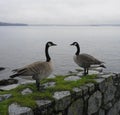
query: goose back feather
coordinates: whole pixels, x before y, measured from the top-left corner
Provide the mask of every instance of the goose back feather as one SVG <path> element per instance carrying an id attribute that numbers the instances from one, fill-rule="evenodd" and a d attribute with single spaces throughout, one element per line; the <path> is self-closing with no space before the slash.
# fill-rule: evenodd
<path id="1" fill-rule="evenodd" d="M 44 76 L 44 78 L 48 76 L 52 73 L 53 69 L 53 66 L 51 61 L 49 62 L 44 61 L 46 62 L 37 61 L 39 62 L 35 62 L 22 68 L 20 68 L 13 71 L 17 72 L 16 76 L 12 76 L 14 77 L 19 76 L 31 76 L 32 74 L 33 78 L 33 79 L 36 79 L 36 78 L 34 78 L 34 76 L 39 75 L 37 77 L 37 80 L 38 79 L 41 80 Z"/>
<path id="2" fill-rule="evenodd" d="M 100 61 L 94 57 L 88 54 L 82 53 L 84 54 L 74 55 L 74 58 L 73 58 L 76 64 L 77 64 L 82 67 L 87 67 L 85 68 L 92 66 L 90 65 L 98 64 L 98 65 L 102 63 L 104 63 Z"/>

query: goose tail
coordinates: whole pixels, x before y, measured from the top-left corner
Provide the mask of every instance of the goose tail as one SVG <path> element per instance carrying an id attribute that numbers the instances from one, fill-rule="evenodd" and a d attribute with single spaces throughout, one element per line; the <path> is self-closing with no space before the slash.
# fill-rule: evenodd
<path id="1" fill-rule="evenodd" d="M 15 75 L 11 75 L 10 78 L 14 78 L 20 75 L 21 74 L 13 74 Z"/>

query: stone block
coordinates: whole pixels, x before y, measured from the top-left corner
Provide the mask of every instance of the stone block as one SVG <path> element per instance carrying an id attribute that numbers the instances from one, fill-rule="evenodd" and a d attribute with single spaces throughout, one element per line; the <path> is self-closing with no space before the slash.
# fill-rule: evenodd
<path id="1" fill-rule="evenodd" d="M 22 107 L 16 103 L 11 103 L 13 104 L 9 105 L 8 110 L 9 115 L 34 115 L 32 109 L 28 107 Z"/>
<path id="2" fill-rule="evenodd" d="M 91 70 L 90 69 L 88 74 L 90 75 L 97 74 L 101 73 L 99 71 Z"/>
<path id="3" fill-rule="evenodd" d="M 37 115 L 49 115 L 53 114 L 54 115 L 53 113 L 52 102 L 51 100 L 36 100 L 37 107 L 38 108 L 34 109 L 34 114 Z"/>
<path id="4" fill-rule="evenodd" d="M 25 89 L 20 93 L 23 95 L 31 94 L 33 91 L 31 89 L 27 88 Z"/>
<path id="5" fill-rule="evenodd" d="M 116 90 L 116 87 L 111 84 L 110 84 L 105 87 L 107 87 L 103 95 L 104 95 L 104 100 L 103 98 L 104 104 L 106 104 L 113 99 L 114 99 Z"/>
<path id="6" fill-rule="evenodd" d="M 105 92 L 106 88 L 105 83 L 105 79 L 101 78 L 97 78 L 99 79 L 95 79 L 95 80 L 97 84 L 96 83 L 97 87 L 98 88 L 99 88 L 101 92 Z"/>
<path id="7" fill-rule="evenodd" d="M 1 90 L 10 90 L 15 88 L 19 86 L 19 84 L 13 84 L 11 85 L 0 87 Z"/>
<path id="8" fill-rule="evenodd" d="M 82 89 L 81 89 L 77 87 L 73 88 L 73 90 L 74 94 L 75 92 L 75 96 L 78 96 L 76 97 L 81 96 L 82 96 Z"/>
<path id="9" fill-rule="evenodd" d="M 96 91 L 93 95 L 91 95 L 88 101 L 88 115 L 90 115 L 98 111 L 101 105 L 102 99 L 102 95 L 100 91 Z"/>
<path id="10" fill-rule="evenodd" d="M 44 88 L 48 88 L 53 87 L 55 86 L 56 82 L 49 82 L 45 83 L 42 85 Z"/>
<path id="11" fill-rule="evenodd" d="M 101 107 L 105 109 L 105 110 L 109 110 L 112 106 L 112 104 L 113 103 L 109 102 L 105 105 Z"/>
<path id="12" fill-rule="evenodd" d="M 93 92 L 95 89 L 95 85 L 92 83 L 87 83 L 89 84 L 84 85 L 88 87 L 88 89 L 89 93 Z"/>
<path id="13" fill-rule="evenodd" d="M 55 78 L 56 76 L 52 74 L 51 75 L 46 78 Z"/>
<path id="14" fill-rule="evenodd" d="M 120 115 L 120 101 L 119 101 L 117 102 L 116 102 L 112 108 L 108 111 L 107 115 Z"/>
<path id="15" fill-rule="evenodd" d="M 68 115 L 83 115 L 83 111 L 84 103 L 83 99 L 79 99 L 77 100 L 71 104 L 71 105 L 68 109 Z"/>
<path id="16" fill-rule="evenodd" d="M 87 95 L 88 93 L 88 87 L 84 86 L 80 86 L 80 89 L 82 89 L 82 93 L 84 94 L 81 95 Z"/>
<path id="17" fill-rule="evenodd" d="M 105 115 L 105 110 L 101 109 L 100 108 L 99 113 L 98 115 Z"/>
<path id="18" fill-rule="evenodd" d="M 46 107 L 50 105 L 51 105 L 51 100 L 36 100 L 36 102 L 39 108 Z"/>
<path id="19" fill-rule="evenodd" d="M 68 77 L 67 77 L 63 80 L 68 81 L 76 81 L 82 78 L 78 77 L 79 76 L 70 76 Z"/>
<path id="20" fill-rule="evenodd" d="M 0 102 L 1 102 L 13 96 L 11 95 L 13 94 L 3 94 L 5 95 L 0 95 Z"/>
<path id="21" fill-rule="evenodd" d="M 58 92 L 55 92 L 53 96 L 55 100 L 55 110 L 58 111 L 64 110 L 71 102 L 71 96 L 69 91 L 62 91 Z"/>

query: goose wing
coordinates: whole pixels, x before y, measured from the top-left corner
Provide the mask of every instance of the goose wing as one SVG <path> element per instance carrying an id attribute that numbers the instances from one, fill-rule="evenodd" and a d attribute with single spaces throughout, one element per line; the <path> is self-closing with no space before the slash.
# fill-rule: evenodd
<path id="1" fill-rule="evenodd" d="M 49 71 L 47 72 L 52 71 L 52 69 L 49 63 L 47 62 L 42 62 L 38 61 L 40 62 L 35 62 L 22 68 L 20 68 L 13 71 L 17 72 L 18 75 L 27 76 L 29 76 L 38 74 L 42 75 L 46 73 L 47 71 Z"/>
<path id="2" fill-rule="evenodd" d="M 82 64 L 80 63 L 85 64 L 91 65 L 94 64 L 99 64 L 103 63 L 94 57 L 88 54 L 81 54 L 77 56 L 76 57 L 77 63 L 78 63 Z"/>

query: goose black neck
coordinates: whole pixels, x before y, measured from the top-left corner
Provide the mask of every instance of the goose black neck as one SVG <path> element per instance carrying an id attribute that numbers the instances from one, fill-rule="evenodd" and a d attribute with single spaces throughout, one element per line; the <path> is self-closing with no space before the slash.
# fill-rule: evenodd
<path id="1" fill-rule="evenodd" d="M 48 49 L 50 48 L 48 47 L 50 46 L 46 45 L 45 52 L 46 58 L 46 62 L 49 62 L 51 59 L 49 55 Z"/>
<path id="2" fill-rule="evenodd" d="M 77 46 L 76 44 L 77 50 L 75 54 L 78 55 L 79 55 L 80 51 L 80 47 L 78 43 Z"/>

